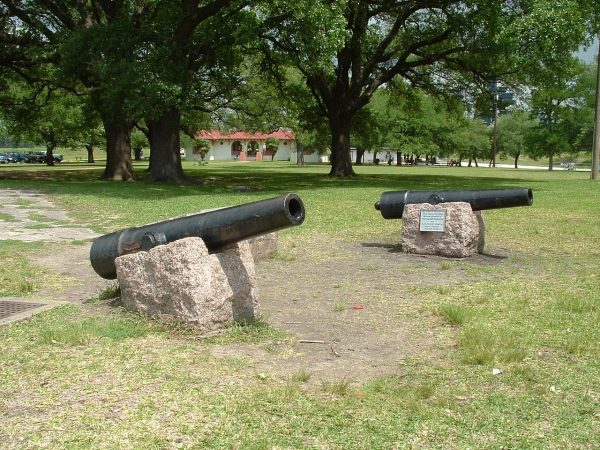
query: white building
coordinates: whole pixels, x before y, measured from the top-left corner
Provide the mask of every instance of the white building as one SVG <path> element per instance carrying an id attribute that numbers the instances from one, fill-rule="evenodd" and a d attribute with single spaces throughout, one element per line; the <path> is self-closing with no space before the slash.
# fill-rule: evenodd
<path id="1" fill-rule="evenodd" d="M 238 160 L 245 161 L 275 160 L 290 160 L 296 152 L 296 142 L 294 133 L 290 131 L 279 130 L 271 133 L 252 133 L 239 131 L 228 133 L 218 130 L 203 130 L 198 131 L 195 138 L 199 140 L 205 140 L 209 142 L 209 148 L 204 160 Z M 195 148 L 187 148 L 184 156 L 188 160 L 201 160 L 200 151 Z M 267 139 L 278 141 L 273 156 L 273 148 L 267 148 Z"/>

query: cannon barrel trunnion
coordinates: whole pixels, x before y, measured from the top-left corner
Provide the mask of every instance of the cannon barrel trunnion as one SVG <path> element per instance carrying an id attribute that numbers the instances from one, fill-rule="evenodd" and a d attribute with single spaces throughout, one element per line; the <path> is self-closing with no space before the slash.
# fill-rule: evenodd
<path id="1" fill-rule="evenodd" d="M 375 209 L 379 210 L 385 219 L 391 219 L 402 218 L 403 211 L 406 204 L 415 204 L 422 203 L 435 204 L 451 202 L 462 202 L 469 203 L 473 211 L 523 206 L 530 206 L 533 202 L 533 194 L 531 189 L 495 189 L 491 190 L 472 190 L 442 191 L 438 192 L 430 191 L 389 191 L 382 194 L 379 201 L 375 203 Z"/>
<path id="2" fill-rule="evenodd" d="M 133 227 L 99 237 L 93 242 L 90 252 L 90 261 L 97 274 L 106 279 L 116 279 L 115 259 L 122 255 L 150 249 L 158 245 L 165 244 L 188 237 L 198 237 L 202 239 L 209 251 L 214 252 L 228 245 L 253 237 L 301 224 L 305 217 L 304 205 L 296 194 L 290 193 L 283 196 L 176 218 L 139 227 Z"/>

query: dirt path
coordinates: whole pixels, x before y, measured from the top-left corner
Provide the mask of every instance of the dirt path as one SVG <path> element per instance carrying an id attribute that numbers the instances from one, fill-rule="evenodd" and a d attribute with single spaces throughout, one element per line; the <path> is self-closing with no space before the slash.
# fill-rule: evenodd
<path id="1" fill-rule="evenodd" d="M 26 242 L 42 242 L 47 244 L 46 249 L 33 258 L 33 262 L 50 269 L 55 272 L 72 277 L 73 283 L 64 290 L 57 291 L 53 288 L 44 288 L 32 295 L 33 299 L 48 300 L 58 300 L 79 303 L 95 296 L 110 284 L 96 275 L 90 265 L 88 257 L 91 240 L 99 235 L 95 232 L 78 224 L 42 192 L 33 190 L 0 189 L 0 240 L 16 240 Z M 53 244 L 60 244 L 58 251 Z"/>
<path id="2" fill-rule="evenodd" d="M 428 283 L 442 286 L 468 281 L 469 275 L 461 275 L 439 268 L 444 259 L 403 254 L 396 247 L 376 242 L 369 243 L 321 242 L 316 238 L 291 258 L 262 260 L 256 267 L 262 311 L 269 324 L 288 333 L 293 337 L 279 343 L 215 345 L 211 347 L 214 355 L 246 358 L 249 370 L 289 375 L 305 371 L 312 374 L 314 380 L 339 380 L 358 381 L 389 373 L 398 373 L 407 357 L 434 361 L 441 348 L 452 344 L 437 337 L 441 320 L 431 312 L 423 309 L 418 298 L 412 297 L 407 286 Z M 89 263 L 89 241 L 84 245 L 68 244 L 74 240 L 89 239 L 95 236 L 93 232 L 75 224 L 66 214 L 39 192 L 11 190 L 2 190 L 0 196 L 1 212 L 15 217 L 13 221 L 0 223 L 2 227 L 7 226 L 10 239 L 37 240 L 66 243 L 59 250 L 36 258 L 35 262 L 74 279 L 73 285 L 61 291 L 45 290 L 35 293 L 39 297 L 80 303 L 95 296 L 111 283 L 95 274 Z M 49 218 L 50 227 L 37 229 L 26 227 L 41 216 Z M 488 265 L 501 264 L 502 259 L 477 256 L 472 261 Z M 322 249 L 329 249 L 316 257 Z"/>

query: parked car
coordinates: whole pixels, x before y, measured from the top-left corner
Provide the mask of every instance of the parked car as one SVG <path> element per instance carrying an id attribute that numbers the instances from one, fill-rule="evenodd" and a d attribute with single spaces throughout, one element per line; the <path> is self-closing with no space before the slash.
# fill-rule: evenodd
<path id="1" fill-rule="evenodd" d="M 27 154 L 26 153 L 26 158 L 25 162 L 28 163 L 45 163 L 46 153 L 44 152 L 31 152 Z"/>
<path id="2" fill-rule="evenodd" d="M 0 153 L 0 157 L 1 156 L 5 159 L 7 163 L 15 163 L 17 162 L 15 158 L 11 156 L 7 153 Z"/>
<path id="3" fill-rule="evenodd" d="M 46 163 L 46 151 L 39 151 L 37 152 L 31 152 L 25 155 L 26 158 L 24 162 L 29 163 Z M 61 163 L 63 160 L 63 155 L 59 154 L 53 154 L 54 163 Z"/>
<path id="4" fill-rule="evenodd" d="M 2 155 L 0 155 L 0 164 L 7 164 L 9 163 L 8 158 Z"/>
<path id="5" fill-rule="evenodd" d="M 8 152 L 8 155 L 12 157 L 19 163 L 25 162 L 26 158 L 26 155 L 22 154 L 24 153 L 16 152 Z"/>

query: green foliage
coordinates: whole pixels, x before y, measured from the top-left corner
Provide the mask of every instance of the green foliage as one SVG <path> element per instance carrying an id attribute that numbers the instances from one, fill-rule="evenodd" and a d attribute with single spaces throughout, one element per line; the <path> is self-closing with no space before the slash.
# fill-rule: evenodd
<path id="1" fill-rule="evenodd" d="M 534 126 L 536 125 L 530 114 L 522 110 L 517 110 L 499 117 L 497 125 L 497 147 L 501 155 L 505 157 L 509 157 L 513 158 L 516 168 L 519 157 L 527 152 L 527 148 L 526 141 Z"/>
<path id="2" fill-rule="evenodd" d="M 559 70 L 545 70 L 537 77 L 537 81 L 532 90 L 532 113 L 538 117 L 539 122 L 527 136 L 527 142 L 530 154 L 538 158 L 543 156 L 552 157 L 564 154 L 574 153 L 591 144 L 591 130 L 593 126 L 593 101 L 595 90 L 594 77 L 594 68 L 590 65 L 581 64 L 576 58 L 572 58 Z"/>
<path id="3" fill-rule="evenodd" d="M 279 62 L 289 63 L 293 66 L 298 68 L 305 74 L 326 73 L 333 77 L 331 61 L 345 41 L 348 36 L 344 14 L 346 10 L 344 2 L 340 1 L 301 1 L 292 3 L 280 0 L 259 2 L 258 7 L 259 16 L 267 17 L 264 25 L 269 27 L 263 32 L 268 41 L 277 42 L 272 55 Z"/>
<path id="4" fill-rule="evenodd" d="M 266 21 L 270 60 L 276 65 L 292 64 L 302 75 L 318 109 L 312 111 L 327 120 L 332 138 L 332 175 L 353 175 L 348 163 L 349 135 L 353 127 L 355 146 L 370 147 L 382 138 L 373 130 L 372 113 L 359 111 L 368 105 L 374 94 L 381 86 L 393 84 L 395 79 L 404 79 L 407 83 L 437 92 L 458 92 L 461 79 L 470 79 L 474 73 L 485 79 L 495 78 L 494 73 L 532 73 L 557 55 L 569 55 L 584 39 L 583 15 L 574 2 L 561 2 L 560 6 L 531 0 L 515 6 L 512 2 L 480 2 L 475 6 L 449 1 L 438 5 L 415 8 L 409 3 L 373 3 L 362 0 L 347 2 L 310 2 L 310 7 L 302 1 L 289 11 L 280 12 L 281 4 L 276 2 L 266 9 L 266 17 L 282 13 L 283 20 Z M 393 147 L 407 146 L 409 154 L 435 153 L 425 131 L 434 127 L 413 121 L 405 125 L 400 142 Z M 483 156 L 480 145 L 465 151 L 472 156 Z M 327 36 L 321 35 L 322 23 L 328 23 Z M 324 3 L 333 13 L 320 13 Z"/>
<path id="5" fill-rule="evenodd" d="M 265 142 L 266 148 L 266 150 L 272 152 L 273 154 L 278 150 L 279 142 L 277 139 L 273 138 L 267 138 Z"/>
<path id="6" fill-rule="evenodd" d="M 382 145 L 387 133 L 378 132 L 377 112 L 366 108 L 379 88 L 400 85 L 401 97 L 409 104 L 414 86 L 430 92 L 463 93 L 465 83 L 499 78 L 497 74 L 511 74 L 511 79 L 536 85 L 548 79 L 547 73 L 561 72 L 573 50 L 598 30 L 597 4 L 591 0 L 544 2 L 540 0 L 460 2 L 449 0 L 416 8 L 409 2 L 370 2 L 365 0 L 255 1 L 229 0 L 208 5 L 170 0 L 161 2 L 108 2 L 75 4 L 62 0 L 51 3 L 37 0 L 1 6 L 3 46 L 0 87 L 11 94 L 11 106 L 19 103 L 19 91 L 32 89 L 25 97 L 68 97 L 56 112 L 51 105 L 44 105 L 44 113 L 37 114 L 38 107 L 7 110 L 7 116 L 15 118 L 14 134 L 47 146 L 72 145 L 71 141 L 99 146 L 98 121 L 152 124 L 173 111 L 176 123 L 181 114 L 188 137 L 199 124 L 215 123 L 221 127 L 270 130 L 282 127 L 294 129 L 305 148 L 322 153 L 331 145 L 334 175 L 349 150 L 351 130 L 355 146 L 373 148 Z M 451 134 L 463 121 L 459 116 L 449 118 L 436 101 L 429 105 L 421 99 L 421 117 L 400 122 L 392 147 L 411 153 L 484 155 L 479 145 L 466 151 L 462 144 L 451 151 L 442 143 L 466 140 Z M 563 144 L 540 132 L 534 148 L 562 152 Z M 589 142 L 589 129 L 582 130 L 568 140 L 569 145 L 584 146 Z M 588 117 L 576 116 L 570 122 L 589 122 Z M 161 164 L 157 157 L 151 173 Z M 346 166 L 342 170 L 346 176 L 352 169 Z M 165 147 L 152 143 L 159 152 Z"/>
<path id="7" fill-rule="evenodd" d="M 465 119 L 463 106 L 452 98 L 433 96 L 417 90 L 410 93 L 398 92 L 397 83 L 395 89 L 381 90 L 376 93 L 369 109 L 372 110 L 369 129 L 371 142 L 377 142 L 378 146 L 391 148 L 409 154 L 422 155 L 426 154 L 447 157 L 454 155 L 464 158 L 476 158 L 488 156 L 490 150 L 489 131 L 481 121 Z"/>
<path id="8" fill-rule="evenodd" d="M 83 136 L 89 132 L 89 125 L 84 118 L 83 104 L 80 99 L 64 91 L 29 86 L 23 83 L 14 82 L 1 96 L 0 102 L 11 105 L 2 111 L 9 134 L 18 140 L 31 142 L 37 144 L 41 144 L 52 150 L 58 146 L 75 146 L 82 142 Z"/>
<path id="9" fill-rule="evenodd" d="M 134 151 L 145 148 L 147 148 L 149 144 L 147 138 L 144 133 L 137 129 L 136 129 L 132 132 L 131 137 L 131 146 Z"/>
<path id="10" fill-rule="evenodd" d="M 586 24 L 590 18 L 589 11 L 582 7 L 582 2 L 575 0 L 569 0 L 558 2 L 546 2 L 538 0 L 530 0 L 523 3 L 522 7 L 526 9 L 527 13 L 522 15 L 503 29 L 500 38 L 508 44 L 509 51 L 514 54 L 513 59 L 520 63 L 522 73 L 527 75 L 530 80 L 534 80 L 543 75 L 544 69 L 552 71 L 560 71 L 560 67 L 571 58 L 571 54 L 585 41 Z"/>
<path id="11" fill-rule="evenodd" d="M 490 130 L 481 120 L 474 119 L 465 121 L 462 127 L 457 128 L 451 137 L 451 146 L 454 150 L 453 154 L 457 154 L 461 158 L 482 158 L 491 157 Z"/>

